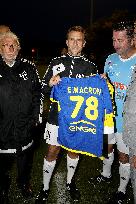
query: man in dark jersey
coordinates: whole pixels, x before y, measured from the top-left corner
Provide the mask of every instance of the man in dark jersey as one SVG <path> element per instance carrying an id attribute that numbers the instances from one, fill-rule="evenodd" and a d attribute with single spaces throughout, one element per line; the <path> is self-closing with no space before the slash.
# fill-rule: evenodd
<path id="1" fill-rule="evenodd" d="M 82 50 L 84 47 L 86 42 L 85 39 L 85 30 L 80 26 L 74 26 L 68 30 L 66 43 L 68 48 L 68 53 L 52 60 L 43 79 L 43 92 L 44 94 L 51 90 L 51 87 L 59 83 L 62 77 L 79 78 L 92 75 L 97 73 L 97 70 L 94 64 L 89 61 L 81 55 Z M 49 191 L 49 185 L 50 181 L 56 162 L 57 157 L 60 151 L 60 145 L 57 141 L 58 131 L 58 120 L 57 122 L 58 112 L 57 103 L 52 103 L 50 108 L 48 120 L 46 127 L 45 136 L 46 140 L 48 144 L 48 150 L 47 154 L 44 159 L 43 170 L 43 185 L 39 195 L 38 195 L 36 199 L 36 203 L 43 203 L 47 200 Z M 73 200 L 79 200 L 80 194 L 78 190 L 75 185 L 73 177 L 78 163 L 79 158 L 78 154 L 72 152 L 68 152 L 67 157 L 67 188 Z"/>

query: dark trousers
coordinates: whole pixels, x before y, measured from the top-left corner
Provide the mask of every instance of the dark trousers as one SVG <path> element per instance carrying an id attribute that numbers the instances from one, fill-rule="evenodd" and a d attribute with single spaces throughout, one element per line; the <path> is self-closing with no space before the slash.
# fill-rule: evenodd
<path id="1" fill-rule="evenodd" d="M 0 190 L 8 190 L 8 189 L 10 185 L 10 172 L 13 165 L 16 159 L 17 165 L 17 182 L 19 187 L 20 187 L 25 184 L 28 184 L 30 180 L 32 165 L 33 161 L 33 157 L 34 151 L 32 146 L 18 154 L 2 153 L 0 155 Z"/>

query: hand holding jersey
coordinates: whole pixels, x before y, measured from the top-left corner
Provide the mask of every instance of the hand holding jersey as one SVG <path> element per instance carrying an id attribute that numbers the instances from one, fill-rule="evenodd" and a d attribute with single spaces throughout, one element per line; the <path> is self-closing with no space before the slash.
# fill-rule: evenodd
<path id="1" fill-rule="evenodd" d="M 51 87 L 58 84 L 61 80 L 59 75 L 55 75 L 54 77 L 53 75 L 49 82 L 49 86 Z"/>
<path id="2" fill-rule="evenodd" d="M 131 158 L 130 162 L 131 166 L 136 169 L 136 156 L 135 155 Z"/>

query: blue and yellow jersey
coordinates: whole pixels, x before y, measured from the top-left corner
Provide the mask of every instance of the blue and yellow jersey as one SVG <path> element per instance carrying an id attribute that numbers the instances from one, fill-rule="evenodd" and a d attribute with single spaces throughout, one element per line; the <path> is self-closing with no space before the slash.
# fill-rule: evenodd
<path id="1" fill-rule="evenodd" d="M 105 109 L 107 114 L 113 113 L 112 103 L 108 87 L 105 79 L 103 79 L 98 75 L 86 78 L 62 78 L 60 83 L 56 86 L 54 86 L 52 90 L 51 97 L 52 98 L 59 102 L 59 107 L 60 109 L 58 118 L 59 124 L 59 130 L 58 141 L 62 146 L 63 148 L 80 153 L 90 155 L 94 155 L 99 157 L 102 156 L 103 142 L 104 123 L 105 115 Z"/>
<path id="2" fill-rule="evenodd" d="M 114 96 L 114 88 L 112 84 L 107 80 L 107 83 L 111 98 L 113 107 L 113 112 L 109 114 L 108 115 L 105 109 L 104 127 L 104 134 L 110 134 L 114 133 L 114 122 L 116 110 L 114 109 L 116 109 L 115 105 Z"/>

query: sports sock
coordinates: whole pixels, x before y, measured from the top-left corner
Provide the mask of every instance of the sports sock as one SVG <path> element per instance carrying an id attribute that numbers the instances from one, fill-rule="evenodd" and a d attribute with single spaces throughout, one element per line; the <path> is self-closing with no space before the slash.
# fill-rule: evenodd
<path id="1" fill-rule="evenodd" d="M 128 163 L 122 164 L 124 163 L 119 162 L 120 164 L 119 168 L 120 180 L 120 184 L 118 190 L 119 191 L 123 192 L 125 195 L 127 185 L 129 181 L 130 175 L 130 164 Z"/>
<path id="2" fill-rule="evenodd" d="M 108 154 L 108 158 L 105 158 L 103 161 L 103 170 L 101 174 L 105 177 L 109 178 L 111 175 L 111 168 L 114 158 L 114 151 Z"/>
<path id="3" fill-rule="evenodd" d="M 71 159 L 67 154 L 67 183 L 71 183 L 71 181 L 73 177 L 78 163 L 79 159 L 79 157 L 75 159 Z"/>
<path id="4" fill-rule="evenodd" d="M 56 164 L 56 160 L 50 162 L 45 159 L 44 158 L 43 171 L 43 182 L 44 186 L 43 190 L 48 190 L 49 189 L 49 185 L 52 174 Z"/>

